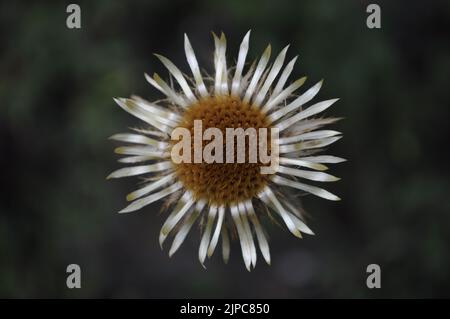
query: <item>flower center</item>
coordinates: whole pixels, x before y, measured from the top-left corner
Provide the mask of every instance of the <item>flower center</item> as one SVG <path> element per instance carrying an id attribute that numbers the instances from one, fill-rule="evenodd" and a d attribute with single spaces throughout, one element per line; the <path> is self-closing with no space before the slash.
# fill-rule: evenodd
<path id="1" fill-rule="evenodd" d="M 195 104 L 190 106 L 186 111 L 179 126 L 186 128 L 191 132 L 191 136 L 194 137 L 194 121 L 201 120 L 203 132 L 209 128 L 216 128 L 220 130 L 223 136 L 222 151 L 224 159 L 222 163 L 217 162 L 207 163 L 203 161 L 199 163 L 183 163 L 175 164 L 177 176 L 186 188 L 192 192 L 197 199 L 203 199 L 212 204 L 220 205 L 236 203 L 252 198 L 265 187 L 270 175 L 261 174 L 260 167 L 264 165 L 259 159 L 255 162 L 250 161 L 249 150 L 249 136 L 245 136 L 245 163 L 236 162 L 237 152 L 243 151 L 237 147 L 237 139 L 233 139 L 235 156 L 233 164 L 225 161 L 227 128 L 242 128 L 244 131 L 249 128 L 254 128 L 256 132 L 256 139 L 259 140 L 259 128 L 266 128 L 268 137 L 267 150 L 270 154 L 270 127 L 268 119 L 259 109 L 247 103 L 242 102 L 240 98 L 228 96 L 215 96 L 202 99 Z M 191 154 L 194 154 L 194 140 L 191 138 Z M 202 140 L 202 150 L 211 141 Z"/>

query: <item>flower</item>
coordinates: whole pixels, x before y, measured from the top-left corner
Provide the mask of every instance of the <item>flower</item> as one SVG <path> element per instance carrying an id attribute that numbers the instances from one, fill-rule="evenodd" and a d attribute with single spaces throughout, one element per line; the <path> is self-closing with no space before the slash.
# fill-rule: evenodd
<path id="1" fill-rule="evenodd" d="M 286 85 L 298 57 L 295 57 L 283 67 L 288 46 L 281 51 L 270 66 L 271 45 L 267 47 L 258 62 L 246 68 L 246 59 L 249 46 L 250 30 L 245 36 L 240 46 L 236 65 L 230 69 L 227 65 L 226 52 L 226 39 L 223 32 L 220 37 L 213 34 L 215 46 L 214 59 L 215 74 L 213 79 L 202 74 L 188 36 L 184 36 L 186 56 L 193 78 L 188 78 L 168 59 L 160 55 L 155 55 L 168 70 L 180 89 L 166 82 L 156 73 L 151 77 L 145 73 L 146 80 L 167 98 L 157 102 L 149 102 L 135 95 L 130 98 L 114 98 L 115 102 L 126 111 L 145 122 L 149 127 L 145 129 L 134 129 L 135 133 L 116 134 L 110 138 L 128 144 L 117 148 L 115 152 L 126 156 L 118 162 L 139 165 L 117 169 L 108 178 L 145 175 L 145 185 L 127 196 L 127 200 L 132 202 L 121 213 L 136 211 L 163 198 L 168 198 L 166 207 L 173 207 L 160 232 L 159 239 L 161 247 L 169 235 L 175 236 L 168 254 L 173 255 L 184 241 L 194 223 L 198 221 L 202 228 L 199 250 L 199 260 L 203 266 L 207 257 L 212 257 L 220 238 L 224 262 L 228 261 L 230 250 L 230 234 L 239 239 L 245 266 L 249 271 L 257 264 L 257 244 L 265 261 L 270 264 L 270 255 L 267 237 L 260 220 L 266 216 L 282 220 L 292 234 L 301 238 L 303 233 L 314 234 L 305 223 L 302 209 L 288 199 L 289 189 L 311 194 L 330 200 L 340 200 L 337 196 L 319 187 L 307 184 L 301 180 L 324 182 L 335 181 L 339 178 L 323 172 L 328 167 L 323 164 L 342 162 L 346 160 L 330 155 L 316 155 L 325 147 L 341 139 L 341 133 L 333 130 L 321 130 L 323 126 L 336 122 L 339 118 L 316 117 L 339 99 L 332 99 L 316 103 L 308 107 L 303 107 L 319 93 L 323 80 L 317 83 L 300 95 L 293 94 L 305 83 L 306 76 Z M 175 162 L 172 157 L 175 149 L 174 136 L 175 129 L 184 128 L 196 135 L 194 124 L 198 120 L 206 128 L 215 128 L 224 133 L 230 128 L 254 128 L 261 138 L 261 129 L 275 130 L 278 134 L 266 138 L 270 143 L 269 154 L 276 154 L 276 170 L 267 174 L 261 173 L 267 162 L 260 161 L 239 163 L 207 162 Z M 187 146 L 195 152 L 193 146 L 196 142 L 187 141 Z M 222 148 L 216 148 L 215 152 L 222 152 Z M 185 149 L 183 155 L 191 155 Z M 249 141 L 245 140 L 245 146 L 249 146 Z M 245 148 L 245 159 L 249 153 Z M 149 162 L 143 166 L 137 163 Z"/>

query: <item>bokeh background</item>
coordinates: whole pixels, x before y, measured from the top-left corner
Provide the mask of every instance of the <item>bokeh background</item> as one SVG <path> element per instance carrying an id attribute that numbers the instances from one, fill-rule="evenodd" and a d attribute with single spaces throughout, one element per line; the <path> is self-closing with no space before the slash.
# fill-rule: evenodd
<path id="1" fill-rule="evenodd" d="M 0 169 L 1 173 L 0 228 L 0 296 L 19 298 L 141 297 L 150 298 L 241 298 L 375 298 L 450 297 L 450 210 L 449 147 L 450 5 L 448 1 L 376 1 L 382 8 L 382 29 L 366 28 L 367 1 L 234 0 L 174 1 L 78 1 L 82 14 L 82 30 L 66 28 L 66 6 L 71 2 L 2 1 L 0 5 Z M 344 199 L 336 203 L 309 196 L 302 197 L 302 203 L 311 215 L 309 222 L 317 235 L 298 240 L 279 227 L 268 225 L 273 263 L 268 267 L 260 257 L 256 269 L 250 273 L 245 270 L 237 242 L 233 245 L 230 263 L 224 266 L 219 253 L 202 269 L 197 258 L 200 231 L 193 231 L 178 253 L 170 259 L 158 246 L 158 233 L 163 220 L 158 204 L 136 213 L 124 215 L 115 213 L 126 205 L 125 195 L 136 187 L 136 178 L 106 181 L 105 176 L 118 167 L 109 136 L 141 123 L 124 112 L 113 102 L 112 97 L 138 94 L 149 99 L 157 99 L 162 96 L 145 82 L 143 72 L 167 74 L 152 53 L 159 52 L 169 57 L 184 70 L 188 71 L 183 51 L 183 32 L 188 34 L 202 66 L 211 71 L 213 46 L 211 31 L 223 31 L 227 34 L 229 62 L 235 58 L 241 40 L 248 29 L 252 29 L 250 57 L 258 57 L 269 41 L 277 53 L 287 42 L 291 44 L 288 57 L 301 54 L 293 74 L 308 76 L 308 86 L 325 77 L 320 99 L 341 98 L 326 114 L 346 118 L 333 127 L 343 132 L 345 138 L 330 148 L 329 153 L 347 158 L 348 162 L 334 166 L 332 171 L 343 180 L 327 187 Z M 69 290 L 66 286 L 66 266 L 72 263 L 80 264 L 82 271 L 82 289 Z M 372 263 L 380 264 L 382 271 L 382 289 L 369 290 L 366 286 L 366 266 Z"/>

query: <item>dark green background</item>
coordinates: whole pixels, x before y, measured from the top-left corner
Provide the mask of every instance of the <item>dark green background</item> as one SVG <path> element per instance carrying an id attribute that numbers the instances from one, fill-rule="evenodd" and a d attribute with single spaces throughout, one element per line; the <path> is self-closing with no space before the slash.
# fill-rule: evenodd
<path id="1" fill-rule="evenodd" d="M 65 25 L 67 2 L 2 1 L 0 5 L 0 154 L 2 187 L 0 205 L 0 297 L 258 297 L 276 298 L 335 297 L 449 297 L 450 285 L 450 214 L 449 145 L 450 5 L 448 1 L 376 1 L 382 8 L 382 28 L 378 30 L 366 28 L 366 1 L 287 1 L 81 1 L 82 30 L 68 30 Z M 327 152 L 350 160 L 331 169 L 343 180 L 326 187 L 344 199 L 336 203 L 309 196 L 303 197 L 303 203 L 311 216 L 309 223 L 317 235 L 300 241 L 278 227 L 268 225 L 273 263 L 269 268 L 260 257 L 256 269 L 249 274 L 245 269 L 238 244 L 233 245 L 230 263 L 224 266 L 217 253 L 204 271 L 197 259 L 199 232 L 194 231 L 178 253 L 170 259 L 158 246 L 158 232 L 163 221 L 158 204 L 133 214 L 117 215 L 117 211 L 126 205 L 125 195 L 136 187 L 137 179 L 106 181 L 104 177 L 119 166 L 112 151 L 115 146 L 106 137 L 141 123 L 124 112 L 113 102 L 112 97 L 139 94 L 149 99 L 162 97 L 144 81 L 143 72 L 167 74 L 152 53 L 157 52 L 168 56 L 185 71 L 189 71 L 183 53 L 183 32 L 188 34 L 202 66 L 211 71 L 213 46 L 210 30 L 227 34 L 229 62 L 234 61 L 240 42 L 247 29 L 252 29 L 250 56 L 256 59 L 269 41 L 276 52 L 290 42 L 289 56 L 301 55 L 294 70 L 295 77 L 308 74 L 307 86 L 326 78 L 319 99 L 342 98 L 326 114 L 346 118 L 333 127 L 344 133 L 344 138 Z M 370 290 L 365 286 L 367 264 L 376 263 L 382 267 L 382 289 Z M 76 263 L 82 267 L 82 290 L 66 289 L 66 265 Z"/>

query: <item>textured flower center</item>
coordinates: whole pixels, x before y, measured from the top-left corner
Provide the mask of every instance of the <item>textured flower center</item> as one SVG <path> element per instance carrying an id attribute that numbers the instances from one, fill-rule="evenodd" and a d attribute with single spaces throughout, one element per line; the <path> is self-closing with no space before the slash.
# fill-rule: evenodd
<path id="1" fill-rule="evenodd" d="M 249 162 L 249 139 L 247 135 L 245 142 L 245 163 L 225 163 L 205 163 L 184 163 L 176 164 L 176 172 L 179 179 L 187 189 L 191 191 L 197 199 L 203 199 L 216 205 L 236 203 L 253 197 L 267 185 L 269 175 L 261 174 L 260 169 L 263 164 L 258 160 L 255 164 Z M 217 96 L 202 99 L 187 109 L 179 126 L 189 129 L 194 137 L 194 120 L 201 120 L 203 132 L 209 128 L 218 128 L 223 134 L 223 150 L 224 158 L 226 153 L 225 144 L 226 128 L 241 128 L 245 130 L 253 127 L 257 133 L 260 128 L 270 129 L 269 122 L 264 114 L 257 108 L 247 103 L 242 102 L 239 98 L 227 96 Z M 235 159 L 239 150 L 234 140 Z M 191 144 L 191 154 L 193 154 L 194 144 L 192 139 Z M 203 148 L 211 141 L 202 141 Z M 270 152 L 270 140 L 267 148 Z"/>

